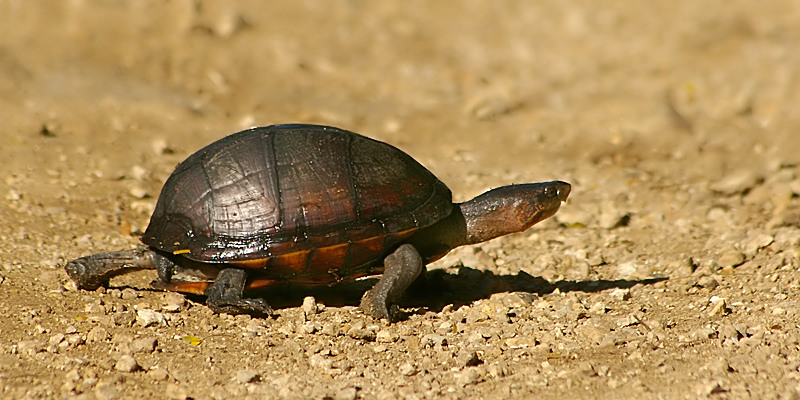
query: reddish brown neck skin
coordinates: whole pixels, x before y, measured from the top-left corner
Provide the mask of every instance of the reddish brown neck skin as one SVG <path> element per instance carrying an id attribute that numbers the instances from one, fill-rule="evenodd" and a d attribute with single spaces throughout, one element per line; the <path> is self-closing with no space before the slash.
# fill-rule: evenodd
<path id="1" fill-rule="evenodd" d="M 500 236 L 524 231 L 539 222 L 555 214 L 563 201 L 567 199 L 571 186 L 567 183 L 559 181 L 505 186 L 490 190 L 466 202 L 456 204 L 452 214 L 443 220 L 421 231 L 413 237 L 412 242 L 426 262 L 434 261 L 455 247 L 483 242 Z"/>

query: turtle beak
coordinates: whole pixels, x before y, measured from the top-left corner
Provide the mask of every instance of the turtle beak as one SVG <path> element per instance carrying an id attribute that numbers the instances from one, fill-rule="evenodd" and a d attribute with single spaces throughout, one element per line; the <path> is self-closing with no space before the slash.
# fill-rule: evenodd
<path id="1" fill-rule="evenodd" d="M 569 183 L 561 181 L 555 181 L 551 183 L 555 186 L 556 194 L 557 198 L 562 202 L 566 202 L 569 195 L 571 191 L 571 186 Z"/>

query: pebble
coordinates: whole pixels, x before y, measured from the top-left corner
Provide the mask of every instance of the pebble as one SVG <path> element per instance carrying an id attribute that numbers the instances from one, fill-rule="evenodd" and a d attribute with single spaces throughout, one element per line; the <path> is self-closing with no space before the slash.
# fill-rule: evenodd
<path id="1" fill-rule="evenodd" d="M 95 387 L 93 391 L 94 395 L 97 400 L 111 400 L 121 398 L 115 384 L 110 382 L 104 381 L 100 381 Z"/>
<path id="2" fill-rule="evenodd" d="M 136 321 L 138 325 L 142 327 L 161 326 L 166 326 L 166 320 L 163 314 L 159 312 L 149 309 L 141 309 L 136 312 Z"/>
<path id="3" fill-rule="evenodd" d="M 155 381 L 161 381 L 165 380 L 169 378 L 169 375 L 167 371 L 163 368 L 157 367 L 155 367 L 150 369 L 147 373 L 148 376 Z"/>
<path id="4" fill-rule="evenodd" d="M 172 400 L 184 400 L 188 398 L 188 396 L 185 388 L 173 383 L 169 383 L 166 387 L 164 393 L 166 398 Z"/>
<path id="5" fill-rule="evenodd" d="M 164 304 L 161 309 L 165 312 L 178 312 L 183 309 L 186 303 L 186 299 L 181 293 L 170 292 L 165 295 Z"/>
<path id="6" fill-rule="evenodd" d="M 720 266 L 724 268 L 730 268 L 738 266 L 742 264 L 746 259 L 745 254 L 737 250 L 729 250 L 722 254 L 717 261 Z"/>
<path id="7" fill-rule="evenodd" d="M 127 310 L 129 311 L 125 311 L 114 313 L 112 317 L 114 324 L 119 326 L 126 327 L 133 325 L 137 318 L 137 313 L 132 310 Z"/>
<path id="8" fill-rule="evenodd" d="M 44 347 L 36 341 L 19 341 L 16 346 L 16 352 L 20 354 L 28 355 L 32 355 L 39 352 L 44 351 Z"/>
<path id="9" fill-rule="evenodd" d="M 260 379 L 260 375 L 255 371 L 251 369 L 244 369 L 238 371 L 233 375 L 232 379 L 233 381 L 241 384 L 257 382 Z"/>
<path id="10" fill-rule="evenodd" d="M 303 299 L 302 307 L 301 307 L 306 316 L 313 315 L 318 313 L 318 309 L 316 301 L 313 296 L 308 296 Z"/>
<path id="11" fill-rule="evenodd" d="M 417 373 L 417 369 L 410 363 L 406 362 L 399 367 L 399 371 L 402 375 L 407 376 L 411 376 Z"/>
<path id="12" fill-rule="evenodd" d="M 708 290 L 712 290 L 718 287 L 719 286 L 719 282 L 713 277 L 711 276 L 706 275 L 699 277 L 697 281 L 697 286 L 708 289 Z"/>
<path id="13" fill-rule="evenodd" d="M 455 374 L 455 378 L 456 384 L 462 387 L 477 383 L 481 380 L 481 373 L 477 369 L 473 368 L 467 368 Z"/>
<path id="14" fill-rule="evenodd" d="M 714 191 L 722 193 L 727 195 L 740 194 L 754 187 L 760 179 L 760 176 L 755 172 L 746 168 L 728 173 L 721 179 L 710 184 L 709 188 Z"/>
<path id="15" fill-rule="evenodd" d="M 748 232 L 746 240 L 744 244 L 744 252 L 750 257 L 754 256 L 758 250 L 768 246 L 774 241 L 774 237 L 770 235 L 763 232 L 759 232 L 755 230 L 752 230 Z"/>
<path id="16" fill-rule="evenodd" d="M 625 301 L 630 299 L 631 297 L 630 289 L 626 288 L 616 288 L 608 295 L 611 297 L 619 301 Z"/>
<path id="17" fill-rule="evenodd" d="M 157 339 L 153 337 L 143 337 L 145 338 L 134 339 L 129 345 L 130 351 L 134 353 L 151 353 L 155 350 L 157 343 Z"/>
<path id="18" fill-rule="evenodd" d="M 126 300 L 133 300 L 138 298 L 139 294 L 133 289 L 129 288 L 126 288 L 121 291 L 121 299 Z"/>
<path id="19" fill-rule="evenodd" d="M 537 339 L 532 337 L 517 337 L 513 338 L 509 338 L 505 340 L 505 346 L 512 349 L 517 348 L 535 347 L 538 343 Z"/>
<path id="20" fill-rule="evenodd" d="M 730 311 L 727 307 L 726 299 L 716 296 L 712 296 L 709 302 L 711 303 L 712 307 L 708 312 L 708 316 L 724 315 L 730 312 Z"/>
<path id="21" fill-rule="evenodd" d="M 425 334 L 420 340 L 420 347 L 424 348 L 426 347 L 447 346 L 448 342 L 445 336 L 436 334 Z"/>
<path id="22" fill-rule="evenodd" d="M 136 360 L 132 356 L 128 355 L 122 355 L 117 362 L 113 368 L 118 371 L 127 373 L 136 371 L 140 369 L 140 367 Z"/>
<path id="23" fill-rule="evenodd" d="M 388 329 L 383 329 L 378 331 L 376 335 L 376 341 L 383 343 L 391 343 L 395 342 L 399 339 L 399 335 L 395 332 Z"/>

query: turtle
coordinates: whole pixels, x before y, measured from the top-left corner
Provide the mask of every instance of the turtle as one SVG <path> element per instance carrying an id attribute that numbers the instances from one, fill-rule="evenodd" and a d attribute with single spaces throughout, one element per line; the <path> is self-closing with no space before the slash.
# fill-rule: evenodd
<path id="1" fill-rule="evenodd" d="M 93 254 L 66 263 L 65 270 L 79 289 L 92 290 L 108 285 L 110 278 L 133 270 L 156 269 L 158 278 L 152 285 L 165 290 L 204 296 L 210 309 L 218 313 L 269 316 L 274 312 L 263 298 L 244 296 L 249 291 L 276 285 L 329 285 L 381 273 L 377 283 L 363 295 L 359 308 L 371 317 L 396 320 L 399 312 L 398 299 L 423 272 L 426 266 L 458 246 L 474 244 L 512 233 L 521 232 L 556 213 L 571 191 L 571 184 L 562 181 L 516 184 L 494 188 L 466 202 L 454 203 L 449 188 L 412 157 L 392 145 L 335 127 L 306 124 L 286 124 L 251 128 L 223 138 L 204 147 L 180 163 L 165 182 L 148 225 L 141 238 L 142 248 Z"/>

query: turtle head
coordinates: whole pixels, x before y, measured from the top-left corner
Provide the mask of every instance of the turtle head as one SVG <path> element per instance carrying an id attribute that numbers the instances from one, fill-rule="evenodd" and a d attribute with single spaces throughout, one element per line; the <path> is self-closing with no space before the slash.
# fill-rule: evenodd
<path id="1" fill-rule="evenodd" d="M 560 181 L 512 185 L 496 188 L 484 193 L 469 201 L 459 204 L 462 213 L 466 224 L 466 244 L 474 244 L 512 233 L 522 232 L 539 222 L 555 214 L 558 210 L 562 202 L 566 201 L 571 189 L 571 184 Z"/>

